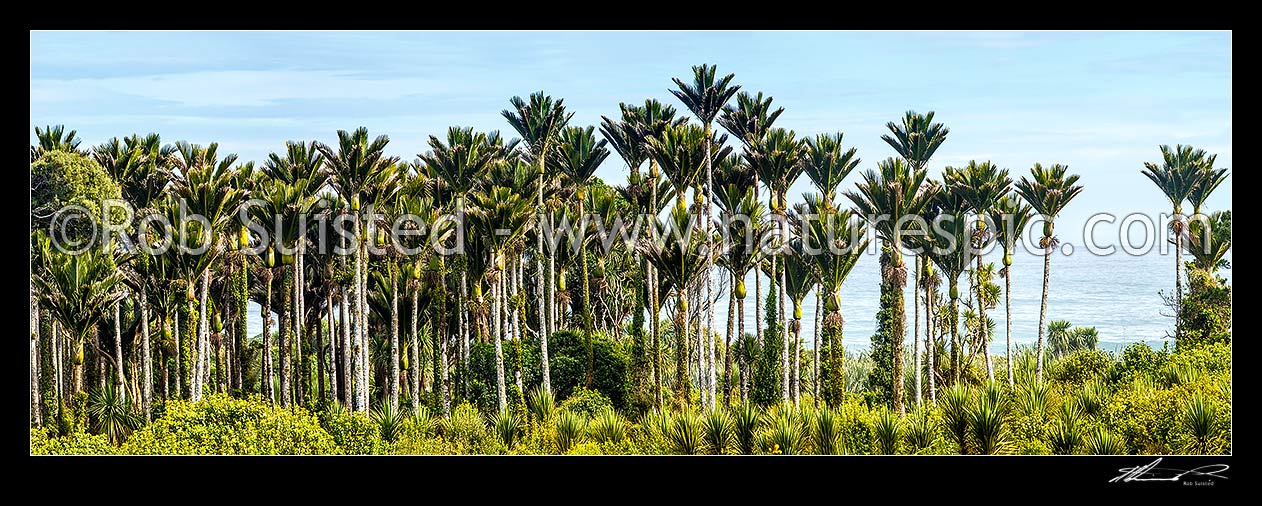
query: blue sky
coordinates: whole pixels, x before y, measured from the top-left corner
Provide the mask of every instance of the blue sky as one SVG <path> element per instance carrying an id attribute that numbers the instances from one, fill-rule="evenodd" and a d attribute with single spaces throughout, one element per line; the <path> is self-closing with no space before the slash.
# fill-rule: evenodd
<path id="1" fill-rule="evenodd" d="M 618 102 L 641 102 L 650 96 L 682 108 L 669 93 L 671 76 L 688 77 L 691 64 L 715 63 L 747 91 L 768 93 L 786 110 L 776 124 L 806 135 L 841 130 L 869 168 L 894 152 L 878 138 L 905 110 L 933 111 L 952 131 L 930 166 L 961 165 L 971 159 L 990 160 L 1021 175 L 1035 162 L 1068 164 L 1087 188 L 1066 210 L 1057 231 L 1080 226 L 1091 212 L 1154 212 L 1168 208 L 1162 196 L 1139 172 L 1144 161 L 1159 161 L 1158 144 L 1185 143 L 1218 154 L 1218 166 L 1231 168 L 1231 33 L 1225 32 L 249 32 L 31 32 L 31 125 L 66 124 L 91 145 L 115 136 L 156 131 L 167 141 L 219 142 L 222 149 L 258 161 L 290 139 L 333 141 L 336 130 L 367 126 L 371 134 L 390 134 L 390 153 L 412 160 L 431 134 L 442 135 L 451 124 L 513 133 L 500 116 L 510 97 L 540 90 L 564 99 L 578 125 L 597 124 L 601 115 L 616 115 Z M 622 183 L 626 168 L 612 155 L 597 174 L 611 183 Z M 1208 203 L 1211 209 L 1231 208 L 1231 177 Z M 794 194 L 808 190 L 804 177 Z"/>

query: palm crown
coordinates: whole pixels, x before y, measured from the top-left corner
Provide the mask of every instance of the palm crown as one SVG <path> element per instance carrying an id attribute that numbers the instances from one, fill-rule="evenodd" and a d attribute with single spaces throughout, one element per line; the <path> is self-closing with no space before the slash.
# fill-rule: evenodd
<path id="1" fill-rule="evenodd" d="M 1031 178 L 1024 176 L 1014 184 L 1016 190 L 1045 221 L 1044 230 L 1044 237 L 1050 240 L 1053 235 L 1054 220 L 1069 202 L 1082 191 L 1082 186 L 1076 184 L 1079 175 L 1066 175 L 1068 167 L 1059 163 L 1046 168 L 1037 163 L 1031 169 Z"/>
<path id="2" fill-rule="evenodd" d="M 913 111 L 907 111 L 902 119 L 901 125 L 893 122 L 886 123 L 887 128 L 892 132 L 882 136 L 882 140 L 894 148 L 901 157 L 918 169 L 922 169 L 928 161 L 945 140 L 950 130 L 939 123 L 933 123 L 934 111 L 922 115 Z"/>
<path id="3" fill-rule="evenodd" d="M 716 79 L 717 66 L 704 64 L 692 67 L 694 78 L 692 83 L 686 83 L 677 77 L 672 79 L 679 89 L 670 91 L 704 124 L 709 125 L 721 111 L 723 107 L 741 87 L 730 83 L 735 74 L 730 74 Z"/>

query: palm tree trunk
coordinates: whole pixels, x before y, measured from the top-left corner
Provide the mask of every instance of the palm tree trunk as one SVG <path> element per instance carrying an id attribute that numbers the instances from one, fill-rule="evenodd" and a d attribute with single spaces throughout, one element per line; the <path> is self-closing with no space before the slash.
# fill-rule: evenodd
<path id="1" fill-rule="evenodd" d="M 503 410 L 507 408 L 507 400 L 503 350 L 502 343 L 502 318 L 501 305 L 504 301 L 503 290 L 504 284 L 504 273 L 501 272 L 492 287 L 492 294 L 495 353 L 498 409 Z"/>
<path id="2" fill-rule="evenodd" d="M 722 375 L 723 391 L 723 406 L 727 407 L 731 405 L 731 383 L 732 341 L 735 324 L 735 307 L 736 303 L 735 290 L 736 283 L 734 274 L 732 277 L 732 289 L 729 290 L 728 319 L 726 329 L 726 336 L 723 356 L 724 358 L 724 366 Z"/>
<path id="3" fill-rule="evenodd" d="M 715 400 L 715 367 L 714 340 L 710 334 L 713 327 L 713 278 L 712 273 L 714 255 L 707 255 L 704 272 L 705 278 L 705 301 L 706 323 L 704 335 L 708 357 L 707 365 L 708 371 L 708 397 L 712 405 Z M 712 241 L 710 230 L 712 225 L 712 207 L 715 201 L 715 196 L 713 184 L 713 166 L 711 138 L 711 125 L 709 121 L 704 126 L 705 130 L 706 181 L 706 194 L 703 208 L 704 224 L 702 230 L 705 234 L 707 245 Z"/>
<path id="4" fill-rule="evenodd" d="M 234 385 L 239 391 L 244 391 L 244 372 L 245 360 L 243 356 L 246 350 L 249 337 L 248 326 L 248 269 L 245 256 L 241 257 L 241 263 L 234 279 L 234 292 L 236 307 L 237 324 L 234 326 L 235 336 L 234 351 L 233 355 L 234 361 Z"/>
<path id="5" fill-rule="evenodd" d="M 275 386 L 273 376 L 273 345 L 271 335 L 271 318 L 272 272 L 271 268 L 264 268 L 263 275 L 265 284 L 264 303 L 261 308 L 263 323 L 262 382 L 260 386 L 272 404 L 276 402 Z"/>
<path id="6" fill-rule="evenodd" d="M 1047 309 L 1050 262 L 1050 257 L 1052 252 L 1052 248 L 1049 240 L 1045 249 L 1041 304 L 1040 306 L 1039 329 L 1037 341 L 1036 381 L 1041 383 L 1043 375 L 1045 328 L 1046 309 Z"/>
<path id="7" fill-rule="evenodd" d="M 1182 210 L 1175 208 L 1175 246 L 1176 268 L 1176 336 L 1181 339 L 1182 317 L 1177 308 L 1181 308 L 1183 300 L 1183 279 L 1182 270 L 1183 266 L 1181 241 L 1183 227 L 1179 218 Z M 1041 378 L 1042 358 L 1040 353 L 1039 368 Z M 1046 299 L 1046 285 L 1044 289 L 1045 294 L 1043 299 Z M 1045 280 L 1048 278 L 1045 272 Z"/>
<path id="8" fill-rule="evenodd" d="M 592 309 L 590 299 L 590 283 L 587 251 L 585 245 L 580 251 L 579 259 L 581 263 L 582 281 L 582 303 L 586 360 L 585 384 L 587 388 L 594 388 L 594 352 L 592 339 L 593 327 Z M 578 202 L 580 234 L 584 234 L 586 230 L 586 218 L 583 199 L 581 197 Z"/>
<path id="9" fill-rule="evenodd" d="M 960 343 L 958 337 L 958 310 L 956 297 L 950 297 L 949 311 L 948 315 L 952 342 L 952 376 L 955 384 L 959 383 L 961 376 L 961 365 L 962 354 L 960 348 Z M 957 282 L 953 278 L 951 282 L 953 293 Z"/>
<path id="10" fill-rule="evenodd" d="M 814 404 L 818 405 L 819 399 L 819 386 L 820 382 L 819 375 L 819 345 L 821 314 L 822 284 L 816 287 L 815 305 L 813 329 L 812 370 L 812 392 Z"/>
<path id="11" fill-rule="evenodd" d="M 153 391 L 152 361 L 149 328 L 149 322 L 147 289 L 142 282 L 140 289 L 139 313 L 140 317 L 140 338 L 142 349 L 141 354 L 143 383 L 141 393 L 141 405 L 146 421 L 151 420 L 151 411 Z"/>
<path id="12" fill-rule="evenodd" d="M 796 317 L 793 321 L 794 338 L 793 353 L 793 366 L 791 384 L 792 387 L 790 392 L 792 402 L 796 405 L 800 398 L 800 369 L 801 341 L 801 319 Z"/>
<path id="13" fill-rule="evenodd" d="M 353 312 L 349 307 L 353 289 L 343 285 L 340 289 L 340 321 L 341 325 L 340 368 L 340 375 L 341 381 L 340 392 L 342 396 L 343 406 L 349 408 L 356 404 L 353 397 L 354 387 L 354 381 L 352 362 L 354 361 L 351 334 Z"/>
<path id="14" fill-rule="evenodd" d="M 321 399 L 336 402 L 338 398 L 338 393 L 336 379 L 337 362 L 336 343 L 337 329 L 335 319 L 335 307 L 333 301 L 333 292 L 331 288 L 325 292 L 326 303 L 325 317 L 326 325 L 321 331 L 325 337 L 319 347 L 319 387 Z"/>
<path id="15" fill-rule="evenodd" d="M 677 322 L 675 335 L 676 345 L 676 377 L 675 394 L 677 407 L 683 409 L 687 407 L 690 387 L 688 369 L 688 318 L 686 308 L 680 308 L 677 312 Z M 677 296 L 682 300 L 687 297 L 686 290 L 681 287 Z"/>
<path id="16" fill-rule="evenodd" d="M 40 341 L 39 337 L 40 327 L 39 309 L 33 284 L 30 289 L 31 324 L 30 359 L 30 374 L 29 378 L 31 383 L 30 396 L 30 407 L 34 426 L 43 426 L 42 416 L 41 397 L 39 387 L 40 380 L 39 375 L 40 368 L 39 363 L 39 355 Z"/>
<path id="17" fill-rule="evenodd" d="M 392 261 L 387 270 L 391 279 L 391 335 L 390 394 L 389 401 L 394 412 L 398 412 L 400 392 L 400 375 L 401 371 L 399 347 L 400 343 L 399 335 L 398 300 L 398 288 L 396 266 Z"/>
<path id="18" fill-rule="evenodd" d="M 443 415 L 450 414 L 451 394 L 449 376 L 449 338 L 447 325 L 448 319 L 445 311 L 447 307 L 446 296 L 446 289 L 444 284 L 441 301 L 433 306 L 437 314 L 433 317 L 433 321 L 437 322 L 439 328 L 434 334 L 436 342 L 436 350 L 440 355 L 439 367 L 440 377 L 440 385 Z"/>
<path id="19" fill-rule="evenodd" d="M 919 347 L 920 325 L 919 299 L 920 276 L 923 259 L 921 255 L 917 255 L 914 262 L 913 289 L 914 325 L 913 340 L 914 374 L 915 402 L 918 407 L 922 404 L 922 380 L 920 346 Z M 928 318 L 928 312 L 925 317 Z"/>
<path id="20" fill-rule="evenodd" d="M 363 372 L 365 368 L 362 359 L 362 339 L 364 323 L 364 318 L 360 295 L 362 291 L 363 267 L 362 263 L 363 257 L 362 240 L 358 213 L 354 213 L 352 222 L 353 232 L 353 239 L 355 243 L 354 278 L 352 293 L 353 301 L 351 319 L 354 334 L 352 346 L 346 350 L 352 355 L 351 369 L 352 373 L 352 380 L 348 382 L 349 390 L 353 392 L 351 406 L 353 411 L 362 411 L 366 409 L 363 392 L 366 385 L 363 380 Z"/>
<path id="21" fill-rule="evenodd" d="M 787 283 L 787 276 L 784 261 L 780 261 L 781 265 L 777 274 L 779 278 L 778 289 L 778 318 L 781 323 L 779 335 L 782 343 L 782 372 L 781 376 L 782 382 L 782 401 L 786 403 L 790 402 L 790 362 L 789 358 L 790 350 L 790 342 L 788 334 L 789 328 L 789 316 L 786 311 L 785 294 Z M 780 219 L 780 243 L 786 242 L 788 235 L 788 223 L 785 216 L 777 214 Z"/>
<path id="22" fill-rule="evenodd" d="M 984 292 L 984 281 L 982 275 L 982 257 L 979 253 L 976 258 L 976 271 L 975 276 L 977 297 L 978 319 L 979 323 L 978 328 L 978 341 L 981 345 L 983 350 L 983 355 L 987 369 L 987 379 L 992 382 L 994 378 L 993 367 L 989 350 L 989 329 L 985 309 L 986 302 L 983 300 Z"/>
<path id="23" fill-rule="evenodd" d="M 293 324 L 292 307 L 294 300 L 292 293 L 294 270 L 292 265 L 288 268 L 282 268 L 282 293 L 286 294 L 282 299 L 281 313 L 279 319 L 279 330 L 280 368 L 279 372 L 280 392 L 280 403 L 282 407 L 289 407 L 292 399 L 291 381 L 290 377 L 291 349 L 292 344 L 290 340 L 291 332 L 290 326 Z"/>
<path id="24" fill-rule="evenodd" d="M 113 318 L 114 322 L 114 348 L 115 362 L 114 367 L 116 374 L 116 386 L 120 397 L 124 402 L 127 400 L 126 389 L 126 380 L 124 374 L 124 364 L 121 341 L 122 337 L 121 330 L 121 302 L 114 302 Z"/>
<path id="25" fill-rule="evenodd" d="M 459 305 L 461 309 L 459 313 L 461 317 L 460 330 L 460 345 L 461 387 L 460 391 L 462 396 L 468 396 L 468 380 L 469 372 L 468 365 L 469 357 L 470 331 L 469 327 L 471 323 L 468 315 L 468 311 L 464 309 L 469 303 L 467 272 L 463 269 L 460 276 L 460 301 Z"/>
<path id="26" fill-rule="evenodd" d="M 513 334 L 514 348 L 516 355 L 515 365 L 516 365 L 515 377 L 518 393 L 520 400 L 524 400 L 523 369 L 524 356 L 522 350 L 523 330 L 521 313 L 524 309 L 524 297 L 521 310 L 514 304 L 512 311 L 511 325 Z M 515 297 L 523 292 L 523 259 L 520 252 L 514 260 L 513 279 L 512 288 L 510 297 Z"/>
<path id="27" fill-rule="evenodd" d="M 652 369 L 653 373 L 655 406 L 660 409 L 664 407 L 663 398 L 664 371 L 662 369 L 662 352 L 660 342 L 660 305 L 658 299 L 657 275 L 655 270 L 650 271 L 653 280 L 650 285 L 652 290 L 650 295 L 651 327 L 651 341 L 653 361 Z"/>
<path id="28" fill-rule="evenodd" d="M 419 288 L 414 288 L 412 292 L 412 300 L 410 316 L 410 335 L 411 363 L 409 368 L 411 383 L 411 404 L 414 414 L 420 405 L 420 398 L 421 378 L 425 372 L 420 360 L 420 343 L 418 337 L 418 322 L 419 318 L 418 309 Z"/>
<path id="29" fill-rule="evenodd" d="M 306 322 L 305 299 L 305 287 L 304 248 L 303 239 L 300 237 L 296 250 L 294 264 L 295 273 L 294 296 L 294 341 L 296 349 L 294 355 L 294 367 L 295 405 L 305 405 L 305 383 L 309 377 L 307 366 L 307 361 L 303 352 L 303 332 Z"/>
<path id="30" fill-rule="evenodd" d="M 1012 350 L 1011 345 L 1011 335 L 1012 331 L 1010 290 L 1011 284 L 1011 273 L 1010 266 L 1005 266 L 1005 321 L 1006 329 L 1005 340 L 1006 360 L 1008 381 L 1010 386 L 1015 386 Z"/>
<path id="31" fill-rule="evenodd" d="M 194 401 L 200 400 L 204 391 L 206 379 L 209 375 L 210 356 L 209 349 L 210 327 L 210 320 L 208 300 L 210 286 L 211 270 L 209 266 L 202 274 L 199 308 L 199 333 L 198 342 L 199 346 L 196 358 L 199 376 L 195 379 L 196 391 Z"/>
<path id="32" fill-rule="evenodd" d="M 931 286 L 925 285 L 926 317 L 926 337 L 925 341 L 927 356 L 928 380 L 930 403 L 936 403 L 936 369 L 935 365 L 936 355 L 936 340 L 933 336 L 934 323 L 933 300 L 933 291 Z"/>
<path id="33" fill-rule="evenodd" d="M 738 365 L 740 378 L 740 400 L 743 404 L 748 398 L 748 389 L 749 365 L 746 361 L 746 350 L 748 350 L 748 344 L 746 340 L 744 326 L 745 326 L 744 299 L 736 298 L 737 314 L 737 330 L 739 337 Z"/>

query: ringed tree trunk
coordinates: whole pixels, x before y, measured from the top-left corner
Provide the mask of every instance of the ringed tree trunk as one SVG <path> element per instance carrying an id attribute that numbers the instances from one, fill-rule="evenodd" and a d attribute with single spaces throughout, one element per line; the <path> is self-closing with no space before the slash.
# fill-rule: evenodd
<path id="1" fill-rule="evenodd" d="M 153 379 L 151 345 L 151 340 L 149 330 L 149 307 L 146 287 L 142 282 L 140 290 L 139 312 L 140 316 L 140 338 L 142 349 L 141 354 L 143 383 L 141 393 L 141 405 L 146 421 L 151 420 L 151 411 L 153 396 Z"/>
<path id="2" fill-rule="evenodd" d="M 976 284 L 978 316 L 979 320 L 978 331 L 978 340 L 982 347 L 984 359 L 987 367 L 987 379 L 993 381 L 994 377 L 993 372 L 993 366 L 989 350 L 989 331 L 984 298 L 984 280 L 982 278 L 982 256 L 978 254 L 976 260 L 976 272 L 975 276 Z"/>
<path id="3" fill-rule="evenodd" d="M 928 383 L 930 403 L 936 403 L 936 340 L 933 336 L 934 329 L 933 290 L 931 286 L 925 285 L 926 317 L 926 333 L 925 340 L 927 355 Z"/>
<path id="4" fill-rule="evenodd" d="M 815 300 L 815 305 L 813 329 L 812 368 L 812 392 L 814 405 L 818 405 L 820 388 L 819 365 L 820 356 L 819 352 L 820 340 L 819 342 L 822 307 L 821 304 L 821 293 L 823 288 L 822 283 L 816 287 Z"/>
<path id="5" fill-rule="evenodd" d="M 502 271 L 497 274 L 497 278 L 492 286 L 492 305 L 496 369 L 497 393 L 498 408 L 503 411 L 507 406 L 507 399 L 502 336 L 503 331 L 501 310 L 504 299 L 504 275 Z"/>
<path id="6" fill-rule="evenodd" d="M 962 354 L 958 337 L 958 297 L 953 295 L 958 294 L 957 289 L 958 283 L 956 279 L 952 278 L 950 282 L 950 292 L 949 305 L 948 324 L 951 326 L 950 331 L 952 343 L 952 375 L 954 384 L 958 384 L 961 378 Z"/>
<path id="7" fill-rule="evenodd" d="M 281 407 L 287 407 L 291 406 L 292 396 L 290 373 L 291 349 L 292 342 L 290 342 L 292 318 L 292 308 L 293 298 L 291 297 L 293 284 L 294 270 L 292 265 L 288 268 L 283 268 L 282 287 L 282 293 L 287 294 L 282 299 L 281 315 L 279 319 L 280 325 L 279 333 L 280 339 L 279 347 L 280 351 L 280 381 Z"/>
<path id="8" fill-rule="evenodd" d="M 1005 253 L 1004 269 L 1005 289 L 1005 322 L 1006 326 L 1005 343 L 1008 381 L 1010 386 L 1015 386 L 1013 360 L 1011 344 L 1011 335 L 1012 331 L 1011 316 L 1011 301 L 1010 296 L 1011 284 L 1010 257 Z"/>
<path id="9" fill-rule="evenodd" d="M 114 367 L 116 374 L 116 387 L 121 399 L 125 402 L 127 400 L 126 389 L 126 380 L 124 374 L 124 364 L 121 340 L 122 339 L 121 328 L 121 302 L 117 301 L 114 304 L 114 358 L 115 362 Z"/>
<path id="10" fill-rule="evenodd" d="M 724 366 L 722 375 L 723 407 L 731 406 L 731 368 L 732 340 L 735 323 L 735 316 L 736 294 L 735 292 L 736 282 L 734 273 L 731 277 L 733 289 L 729 291 L 727 316 L 728 317 L 724 350 Z"/>
<path id="11" fill-rule="evenodd" d="M 919 342 L 920 328 L 920 320 L 919 303 L 918 298 L 923 259 L 921 255 L 916 255 L 914 263 L 913 294 L 914 320 L 913 343 L 915 402 L 918 408 L 922 403 L 922 378 L 921 359 Z M 925 317 L 928 318 L 928 312 Z"/>
<path id="12" fill-rule="evenodd" d="M 399 347 L 400 343 L 399 334 L 398 286 L 395 262 L 391 261 L 388 270 L 391 280 L 391 341 L 390 345 L 391 356 L 390 396 L 389 401 L 394 412 L 398 412 L 400 392 L 400 376 L 401 372 Z"/>
<path id="13" fill-rule="evenodd" d="M 679 409 L 686 409 L 689 403 L 688 399 L 690 387 L 688 368 L 688 337 L 687 292 L 685 288 L 680 288 L 677 297 L 677 322 L 675 335 L 676 345 L 676 380 L 675 391 L 676 403 Z"/>
<path id="14" fill-rule="evenodd" d="M 1046 309 L 1047 309 L 1050 260 L 1052 249 L 1050 238 L 1044 238 L 1048 243 L 1045 248 L 1043 276 L 1041 304 L 1040 306 L 1039 329 L 1037 342 L 1036 381 L 1042 383 L 1044 364 L 1044 353 Z"/>
<path id="15" fill-rule="evenodd" d="M 418 309 L 419 288 L 413 288 L 411 300 L 410 325 L 411 363 L 409 369 L 411 384 L 411 404 L 414 414 L 420 405 L 420 397 L 421 377 L 425 372 L 420 360 L 420 343 L 418 337 L 418 322 L 419 318 Z"/>
<path id="16" fill-rule="evenodd" d="M 40 327 L 39 308 L 35 293 L 33 285 L 30 290 L 31 324 L 30 359 L 30 374 L 29 379 L 31 383 L 30 396 L 30 407 L 34 426 L 43 426 L 41 399 L 39 387 L 40 379 L 40 368 L 39 359 L 40 341 L 39 337 Z"/>

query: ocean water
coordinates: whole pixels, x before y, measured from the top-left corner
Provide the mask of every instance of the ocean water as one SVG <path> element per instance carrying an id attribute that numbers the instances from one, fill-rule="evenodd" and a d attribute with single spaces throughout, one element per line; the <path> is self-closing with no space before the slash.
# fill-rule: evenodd
<path id="1" fill-rule="evenodd" d="M 1056 252 L 1052 254 L 1047 320 L 1064 319 L 1078 326 L 1095 326 L 1099 335 L 1099 348 L 1107 350 L 1117 350 L 1142 340 L 1158 347 L 1173 331 L 1174 321 L 1159 292 L 1174 293 L 1174 253 L 1162 254 L 1156 250 L 1142 256 L 1133 256 L 1120 252 L 1107 256 L 1097 256 L 1083 250 L 1067 256 Z M 842 288 L 842 314 L 845 319 L 843 343 L 848 350 L 863 351 L 870 347 L 879 300 L 879 263 L 877 254 L 864 254 Z M 1042 276 L 1042 257 L 1028 252 L 1015 253 L 1012 269 L 1012 344 L 1033 344 L 1037 338 Z M 991 352 L 1002 354 L 1004 349 L 1005 319 L 1002 299 L 997 307 L 987 313 L 996 325 Z M 805 347 L 810 348 L 814 327 L 815 298 L 813 294 L 803 301 L 802 335 Z M 755 323 L 753 275 L 746 279 L 748 293 L 745 310 L 746 330 L 752 333 Z M 715 308 L 714 323 L 719 332 L 724 332 L 727 320 L 726 291 Z M 908 340 L 914 327 L 910 280 L 905 291 Z M 259 305 L 251 303 L 249 321 L 251 336 L 262 327 Z M 991 252 L 983 260 L 1000 265 L 1000 252 Z M 715 288 L 727 288 L 716 269 Z M 961 298 L 966 297 L 966 275 L 961 275 Z M 1231 270 L 1220 270 L 1219 275 L 1231 282 Z M 770 285 L 763 277 L 764 298 Z M 995 282 L 1003 288 L 1003 279 L 996 276 Z"/>

